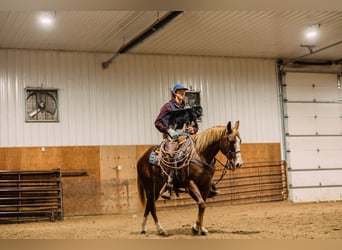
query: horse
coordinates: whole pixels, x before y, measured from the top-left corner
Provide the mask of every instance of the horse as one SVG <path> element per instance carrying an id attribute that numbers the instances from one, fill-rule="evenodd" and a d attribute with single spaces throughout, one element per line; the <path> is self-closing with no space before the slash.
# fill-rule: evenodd
<path id="1" fill-rule="evenodd" d="M 215 170 L 215 156 L 220 151 L 226 156 L 227 160 L 225 164 L 225 168 L 240 168 L 243 164 L 240 148 L 241 140 L 239 130 L 239 121 L 236 122 L 233 128 L 230 121 L 229 121 L 226 126 L 215 126 L 207 129 L 202 132 L 192 136 L 194 146 L 192 151 L 191 158 L 187 166 L 182 173 L 186 177 L 183 183 L 192 199 L 197 202 L 198 210 L 197 218 L 195 223 L 192 227 L 192 234 L 209 235 L 208 231 L 203 225 L 203 219 L 206 206 L 206 202 L 210 189 L 212 180 Z M 163 228 L 157 216 L 155 201 L 159 198 L 160 192 L 167 179 L 167 175 L 161 166 L 156 166 L 150 163 L 150 155 L 156 146 L 152 146 L 147 149 L 137 161 L 137 184 L 139 200 L 145 208 L 143 217 L 141 234 L 147 234 L 147 219 L 149 214 L 152 215 L 158 234 L 164 236 L 168 235 L 167 231 Z"/>

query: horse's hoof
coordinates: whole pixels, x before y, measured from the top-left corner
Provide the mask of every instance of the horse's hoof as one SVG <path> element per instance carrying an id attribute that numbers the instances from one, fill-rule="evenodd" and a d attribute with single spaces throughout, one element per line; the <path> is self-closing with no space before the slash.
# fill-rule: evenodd
<path id="1" fill-rule="evenodd" d="M 194 228 L 196 227 L 192 226 L 192 235 L 198 235 L 199 233 L 199 231 Z"/>
<path id="2" fill-rule="evenodd" d="M 158 235 L 163 236 L 168 236 L 168 235 L 167 231 L 162 231 L 158 233 L 160 234 Z"/>
<path id="3" fill-rule="evenodd" d="M 207 229 L 203 227 L 198 230 L 195 228 L 195 224 L 193 227 L 192 225 L 192 235 L 197 235 L 199 234 L 203 236 L 207 236 L 209 233 Z"/>
<path id="4" fill-rule="evenodd" d="M 204 236 L 210 235 L 209 234 L 209 232 L 205 230 L 206 231 L 201 231 L 201 235 Z"/>
<path id="5" fill-rule="evenodd" d="M 201 227 L 201 235 L 203 236 L 207 236 L 209 234 L 208 230 L 204 227 Z"/>

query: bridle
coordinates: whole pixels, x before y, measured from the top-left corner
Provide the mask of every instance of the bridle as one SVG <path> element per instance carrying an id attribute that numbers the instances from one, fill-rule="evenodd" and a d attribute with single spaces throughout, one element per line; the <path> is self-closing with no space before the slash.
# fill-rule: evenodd
<path id="1" fill-rule="evenodd" d="M 236 151 L 234 146 L 236 142 L 236 138 L 238 138 L 241 144 L 242 141 L 239 135 L 235 135 L 234 139 L 235 139 L 234 141 L 230 141 L 229 139 L 229 135 L 227 136 L 227 140 L 228 150 L 226 154 L 225 153 L 226 159 L 227 159 L 225 164 L 224 164 L 216 158 L 214 158 L 214 161 L 219 163 L 220 165 L 224 167 L 224 168 L 219 179 L 216 181 L 215 185 L 219 183 L 223 178 L 227 172 L 228 170 L 235 171 L 236 168 L 234 164 L 233 165 L 233 160 L 236 156 L 236 155 L 241 153 L 240 150 Z"/>
<path id="2" fill-rule="evenodd" d="M 227 140 L 228 150 L 226 154 L 225 155 L 227 159 L 226 163 L 224 166 L 224 168 L 230 170 L 235 171 L 236 167 L 233 162 L 233 160 L 236 156 L 236 155 L 241 153 L 240 150 L 236 151 L 235 149 L 235 145 L 239 140 L 240 144 L 242 140 L 241 139 L 239 135 L 234 135 L 234 139 L 232 140 L 230 140 L 231 135 L 227 135 Z"/>

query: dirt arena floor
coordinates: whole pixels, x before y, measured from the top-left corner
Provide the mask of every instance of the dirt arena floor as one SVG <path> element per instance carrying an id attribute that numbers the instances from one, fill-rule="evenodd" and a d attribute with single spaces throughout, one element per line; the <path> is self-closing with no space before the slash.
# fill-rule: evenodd
<path id="1" fill-rule="evenodd" d="M 165 239 L 290 239 L 342 239 L 342 202 L 297 203 L 284 202 L 259 203 L 243 205 L 211 205 L 207 207 L 204 222 L 209 232 L 209 236 L 192 236 L 191 231 L 191 226 L 194 222 L 197 212 L 195 205 L 192 207 L 160 210 L 158 214 L 161 223 L 170 235 L 164 237 L 157 235 L 151 216 L 148 220 L 148 234 L 141 234 L 142 211 L 136 214 L 123 214 L 79 217 L 67 217 L 61 222 L 44 221 L 14 224 L 0 224 L 0 239 Z"/>

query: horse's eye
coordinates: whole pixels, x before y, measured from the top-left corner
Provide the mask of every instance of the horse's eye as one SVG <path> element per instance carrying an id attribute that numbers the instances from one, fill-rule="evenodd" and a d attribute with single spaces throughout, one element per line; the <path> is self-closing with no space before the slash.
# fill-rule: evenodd
<path id="1" fill-rule="evenodd" d="M 236 141 L 236 137 L 234 135 L 230 135 L 229 134 L 228 139 L 230 142 L 234 142 L 235 143 Z"/>

